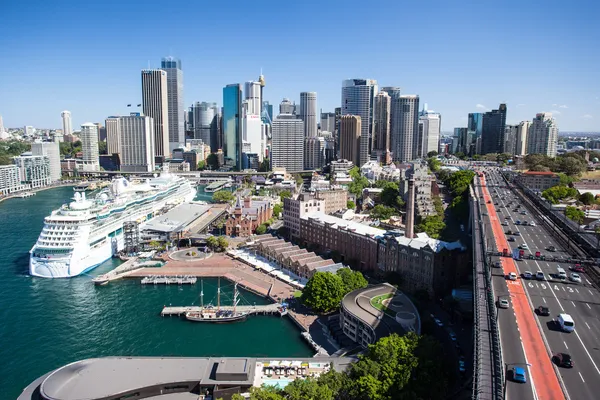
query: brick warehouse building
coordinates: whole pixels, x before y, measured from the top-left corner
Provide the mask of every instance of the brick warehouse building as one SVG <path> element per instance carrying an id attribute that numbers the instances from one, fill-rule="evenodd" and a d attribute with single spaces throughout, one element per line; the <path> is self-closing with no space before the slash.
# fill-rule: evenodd
<path id="1" fill-rule="evenodd" d="M 270 201 L 260 200 L 252 200 L 248 197 L 243 199 L 243 204 L 239 196 L 232 213 L 229 213 L 225 222 L 226 235 L 231 236 L 249 236 L 255 232 L 260 225 L 272 218 L 273 212 L 273 206 Z"/>

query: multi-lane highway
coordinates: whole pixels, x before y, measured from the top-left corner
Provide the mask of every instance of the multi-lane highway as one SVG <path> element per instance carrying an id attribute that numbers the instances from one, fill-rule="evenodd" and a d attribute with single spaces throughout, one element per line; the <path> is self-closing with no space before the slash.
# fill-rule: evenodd
<path id="1" fill-rule="evenodd" d="M 555 367 L 565 391 L 565 396 L 570 399 L 591 399 L 600 397 L 600 294 L 585 273 L 581 273 L 581 283 L 568 280 L 560 280 L 557 276 L 557 267 L 562 267 L 570 277 L 572 264 L 561 263 L 539 259 L 528 259 L 529 255 L 539 251 L 542 255 L 550 255 L 568 258 L 568 254 L 551 234 L 550 230 L 543 222 L 544 217 L 537 214 L 537 210 L 525 208 L 518 197 L 508 188 L 498 172 L 487 170 L 487 189 L 491 196 L 491 203 L 485 205 L 489 215 L 486 222 L 491 228 L 493 220 L 502 222 L 504 238 L 514 237 L 514 242 L 503 242 L 512 252 L 522 248 L 526 256 L 523 260 L 513 262 L 506 258 L 494 257 L 493 262 L 501 260 L 502 268 L 496 268 L 494 288 L 497 295 L 511 297 L 511 308 L 515 307 L 518 290 L 523 290 L 528 303 L 519 302 L 520 310 L 499 310 L 499 318 L 504 362 L 521 363 L 527 352 L 522 348 L 530 345 L 522 333 L 523 326 L 516 333 L 513 325 L 520 321 L 516 316 L 526 311 L 537 320 L 537 325 L 548 352 L 553 354 L 561 352 L 571 354 L 575 365 L 571 369 Z M 540 393 L 548 383 L 544 380 L 536 379 L 530 389 L 531 394 L 522 389 L 515 389 L 513 384 L 507 384 L 507 398 L 541 398 Z M 555 320 L 560 312 L 571 315 L 575 323 L 575 331 L 571 333 L 562 332 Z M 519 279 L 503 286 L 500 281 L 514 266 Z M 550 316 L 537 315 L 534 309 L 540 306 L 549 307 Z M 539 270 L 544 274 L 545 280 L 536 280 L 535 275 Z M 528 271 L 535 276 L 531 279 L 522 278 Z M 535 376 L 535 371 L 530 371 L 537 366 L 529 360 L 532 365 L 528 371 Z M 554 252 L 548 251 L 552 247 L 556 248 Z M 530 310 L 523 310 L 524 304 Z M 523 225 L 524 220 L 528 225 Z"/>

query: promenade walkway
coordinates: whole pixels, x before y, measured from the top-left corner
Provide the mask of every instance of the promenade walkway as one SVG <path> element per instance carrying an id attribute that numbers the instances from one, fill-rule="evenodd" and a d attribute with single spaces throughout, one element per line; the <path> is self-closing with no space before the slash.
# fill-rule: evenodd
<path id="1" fill-rule="evenodd" d="M 508 287 L 518 328 L 522 339 L 522 343 L 514 343 L 515 347 L 522 344 L 527 361 L 532 366 L 528 369 L 531 382 L 536 394 L 536 400 L 552 400 L 565 399 L 562 389 L 555 371 L 551 362 L 551 356 L 545 346 L 523 286 L 520 280 L 508 281 Z M 511 248 L 504 234 L 501 223 L 499 220 L 484 178 L 482 176 L 484 199 L 496 245 L 499 251 Z M 506 257 L 501 258 L 504 276 L 512 272 L 518 275 L 514 259 Z"/>

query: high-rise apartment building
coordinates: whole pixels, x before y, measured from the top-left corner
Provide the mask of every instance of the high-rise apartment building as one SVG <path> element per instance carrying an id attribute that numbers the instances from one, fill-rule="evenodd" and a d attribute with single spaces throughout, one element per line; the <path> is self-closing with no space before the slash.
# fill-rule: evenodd
<path id="1" fill-rule="evenodd" d="M 119 129 L 121 137 L 120 141 L 121 145 L 121 155 L 120 159 L 122 172 L 153 172 L 155 168 L 154 129 L 153 119 L 151 117 L 140 115 L 140 113 L 131 113 L 131 116 L 124 116 L 119 118 Z"/>
<path id="2" fill-rule="evenodd" d="M 342 86 L 341 111 L 342 115 L 352 115 L 359 116 L 361 120 L 360 149 L 356 165 L 361 165 L 369 161 L 369 157 L 373 133 L 374 111 L 374 99 L 378 91 L 377 81 L 370 79 L 349 79 L 343 81 Z"/>
<path id="3" fill-rule="evenodd" d="M 109 155 L 121 153 L 121 138 L 119 120 L 119 116 L 110 116 L 105 119 L 106 134 L 107 138 L 107 152 Z"/>
<path id="4" fill-rule="evenodd" d="M 434 151 L 438 152 L 441 129 L 441 114 L 435 112 L 427 109 L 426 103 L 424 109 L 419 114 L 420 131 L 418 135 L 420 139 L 420 148 L 417 155 L 419 157 L 426 157 L 429 152 Z"/>
<path id="5" fill-rule="evenodd" d="M 351 161 L 356 165 L 360 165 L 359 163 L 361 155 L 361 147 L 362 142 L 361 137 L 363 131 L 362 126 L 362 120 L 360 116 L 354 115 L 343 115 L 340 120 L 339 145 L 339 154 L 341 159 L 345 159 Z"/>
<path id="6" fill-rule="evenodd" d="M 52 183 L 50 168 L 50 159 L 46 156 L 22 155 L 13 158 L 13 162 L 17 167 L 21 184 L 27 185 L 28 188 L 35 188 L 47 186 Z"/>
<path id="7" fill-rule="evenodd" d="M 242 124 L 241 120 L 242 114 L 242 90 L 240 84 L 229 84 L 223 88 L 223 110 L 222 115 L 223 137 L 224 142 L 223 146 L 226 164 L 232 166 L 238 170 L 242 169 L 242 147 L 243 143 L 242 136 Z"/>
<path id="8" fill-rule="evenodd" d="M 162 70 L 142 70 L 141 74 L 142 80 L 142 104 L 143 114 L 153 118 L 154 123 L 155 145 L 155 156 L 162 156 L 166 157 L 170 156 L 169 139 L 169 116 L 168 109 L 167 72 Z"/>
<path id="9" fill-rule="evenodd" d="M 304 122 L 295 115 L 291 114 L 281 114 L 273 121 L 272 128 L 271 153 L 271 165 L 273 168 L 278 167 L 284 167 L 288 171 L 294 172 L 303 170 L 304 164 Z"/>
<path id="10" fill-rule="evenodd" d="M 304 154 L 304 169 L 309 170 L 319 169 L 323 167 L 325 159 L 325 138 L 318 136 L 316 137 L 305 137 Z"/>
<path id="11" fill-rule="evenodd" d="M 391 98 L 387 92 L 383 91 L 375 95 L 375 101 L 374 132 L 372 144 L 372 153 L 376 156 L 378 161 L 385 164 L 389 164 L 391 162 L 390 149 L 390 143 L 391 139 L 390 132 Z"/>
<path id="12" fill-rule="evenodd" d="M 558 136 L 558 127 L 551 113 L 546 112 L 536 114 L 529 129 L 527 144 L 528 154 L 543 154 L 554 158 L 556 155 Z"/>
<path id="13" fill-rule="evenodd" d="M 505 128 L 503 153 L 507 153 L 512 155 L 516 154 L 517 141 L 518 127 L 517 125 L 506 125 Z"/>
<path id="14" fill-rule="evenodd" d="M 52 182 L 58 181 L 61 177 L 60 152 L 59 143 L 51 142 L 36 142 L 31 144 L 31 151 L 32 155 L 37 156 L 44 156 L 48 157 L 50 177 Z"/>
<path id="15" fill-rule="evenodd" d="M 83 161 L 83 171 L 99 171 L 99 160 L 98 137 L 98 128 L 96 124 L 92 123 L 86 123 L 81 125 L 80 137 L 82 145 Z"/>
<path id="16" fill-rule="evenodd" d="M 481 154 L 498 153 L 502 153 L 504 148 L 505 137 L 505 130 L 507 109 L 506 104 L 500 104 L 498 109 L 487 112 L 483 115 L 482 128 L 482 135 Z"/>
<path id="17" fill-rule="evenodd" d="M 183 90 L 183 74 L 180 60 L 172 57 L 166 57 L 161 60 L 161 69 L 167 72 L 167 104 L 168 114 L 169 152 L 181 145 L 185 144 L 185 121 L 184 112 L 185 108 Z"/>
<path id="18" fill-rule="evenodd" d="M 529 121 L 521 121 L 517 127 L 517 133 L 515 155 L 527 155 L 527 142 L 528 134 L 530 123 Z"/>
<path id="19" fill-rule="evenodd" d="M 415 95 L 402 95 L 391 98 L 391 115 L 392 119 L 391 123 L 392 129 L 391 133 L 392 141 L 396 146 L 393 150 L 393 156 L 395 161 L 406 162 L 414 159 L 418 152 L 419 146 L 415 145 L 419 127 L 418 122 L 419 96 Z"/>
<path id="20" fill-rule="evenodd" d="M 317 137 L 317 92 L 300 92 L 300 109 L 299 116 L 304 122 L 304 137 Z"/>
<path id="21" fill-rule="evenodd" d="M 463 152 L 467 155 L 471 156 L 477 154 L 481 154 L 481 148 L 483 128 L 483 113 L 469 113 L 468 116 L 467 130 L 467 134 L 465 137 L 465 141 L 463 144 Z"/>
<path id="22" fill-rule="evenodd" d="M 63 135 L 71 135 L 73 131 L 72 128 L 71 112 L 66 110 L 62 112 L 61 112 L 63 131 Z"/>

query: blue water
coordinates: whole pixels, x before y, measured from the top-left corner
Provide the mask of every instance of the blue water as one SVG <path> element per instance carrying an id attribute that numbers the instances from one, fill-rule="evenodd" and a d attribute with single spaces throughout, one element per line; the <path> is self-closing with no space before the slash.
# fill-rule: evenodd
<path id="1" fill-rule="evenodd" d="M 86 358 L 111 355 L 166 356 L 220 356 L 305 357 L 314 354 L 301 338 L 298 330 L 289 319 L 269 316 L 250 317 L 245 322 L 217 325 L 199 324 L 172 317 L 161 318 L 159 314 L 164 305 L 183 305 L 198 304 L 200 286 L 143 286 L 136 280 L 124 280 L 97 288 L 91 282 L 91 277 L 110 270 L 119 260 L 110 260 L 88 274 L 77 278 L 53 280 L 29 277 L 28 272 L 28 252 L 36 240 L 43 225 L 43 218 L 70 198 L 73 190 L 68 187 L 38 192 L 36 196 L 25 199 L 11 199 L 0 203 L 0 376 L 0 400 L 16 398 L 25 386 L 40 375 L 67 363 Z M 205 303 L 214 298 L 217 284 L 215 280 L 204 280 Z M 247 292 L 242 292 L 246 303 L 265 304 L 266 300 Z M 223 289 L 225 295 L 232 290 L 229 285 Z"/>

